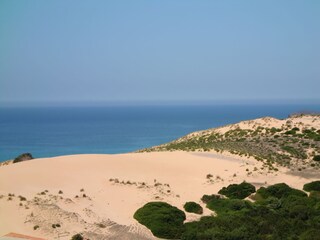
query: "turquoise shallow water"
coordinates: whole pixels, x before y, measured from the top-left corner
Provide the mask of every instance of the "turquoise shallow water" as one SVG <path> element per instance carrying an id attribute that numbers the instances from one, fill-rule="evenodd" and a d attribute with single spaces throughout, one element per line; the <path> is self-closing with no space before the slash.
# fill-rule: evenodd
<path id="1" fill-rule="evenodd" d="M 93 153 L 125 153 L 171 141 L 188 133 L 195 131 L 265 116 L 271 116 L 279 118 L 286 118 L 290 113 L 302 111 L 320 111 L 320 105 L 234 105 L 190 106 L 138 106 L 96 107 L 62 107 L 0 108 L 0 161 L 11 159 L 24 152 L 30 152 L 36 157 L 47 157 L 70 154 Z"/>

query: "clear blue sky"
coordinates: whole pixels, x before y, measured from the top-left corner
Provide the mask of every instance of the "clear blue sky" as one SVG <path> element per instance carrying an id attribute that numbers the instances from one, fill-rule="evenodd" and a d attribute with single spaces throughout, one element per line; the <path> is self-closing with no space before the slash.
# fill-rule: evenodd
<path id="1" fill-rule="evenodd" d="M 144 1 L 140 0 L 114 1 L 53 1 L 34 0 L 30 1 L 0 0 L 0 103 L 15 102 L 88 102 L 104 101 L 108 102 L 125 101 L 226 101 L 276 99 L 320 101 L 320 0 L 267 0 L 263 1 L 249 0 L 241 1 L 179 0 Z"/>

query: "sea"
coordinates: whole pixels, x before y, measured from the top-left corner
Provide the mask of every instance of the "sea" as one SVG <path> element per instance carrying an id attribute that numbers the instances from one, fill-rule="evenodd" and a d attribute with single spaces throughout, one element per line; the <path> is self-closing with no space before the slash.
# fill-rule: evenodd
<path id="1" fill-rule="evenodd" d="M 302 112 L 320 112 L 320 104 L 314 104 L 228 104 L 212 105 L 172 105 L 140 106 L 104 106 L 48 107 L 0 107 L 0 162 L 14 158 L 22 153 L 29 152 L 36 158 L 75 154 L 109 154 L 126 153 L 168 142 L 183 136 L 191 132 L 230 124 L 245 120 L 268 116 L 282 119 L 293 113 Z"/>

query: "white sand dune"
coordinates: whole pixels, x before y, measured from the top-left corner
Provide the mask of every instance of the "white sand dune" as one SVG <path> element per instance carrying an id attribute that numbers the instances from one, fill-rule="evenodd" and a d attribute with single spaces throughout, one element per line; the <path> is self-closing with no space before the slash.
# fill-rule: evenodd
<path id="1" fill-rule="evenodd" d="M 219 189 L 232 183 L 239 183 L 245 180 L 258 186 L 284 182 L 293 187 L 301 189 L 304 183 L 316 180 L 311 177 L 296 176 L 291 174 L 286 169 L 279 167 L 280 171 L 276 173 L 270 173 L 260 170 L 261 162 L 236 156 L 213 153 L 167 152 L 153 152 L 149 153 L 136 153 L 112 155 L 75 155 L 33 160 L 0 167 L 0 236 L 13 232 L 51 239 L 69 239 L 72 235 L 80 232 L 92 239 L 153 239 L 151 232 L 136 222 L 133 217 L 135 211 L 149 201 L 165 201 L 181 209 L 186 201 L 196 201 L 203 205 L 200 200 L 203 195 L 217 193 Z M 194 220 L 199 217 L 191 214 L 187 214 L 187 221 Z M 27 201 L 20 201 L 19 195 L 26 197 Z M 209 210 L 205 210 L 204 215 L 213 214 Z M 52 224 L 60 224 L 60 227 L 53 227 Z M 212 174 L 211 179 L 206 178 L 208 174 Z M 35 225 L 40 227 L 34 231 Z M 9 193 L 15 196 L 9 197 Z M 254 171 L 255 166 L 258 170 Z"/>

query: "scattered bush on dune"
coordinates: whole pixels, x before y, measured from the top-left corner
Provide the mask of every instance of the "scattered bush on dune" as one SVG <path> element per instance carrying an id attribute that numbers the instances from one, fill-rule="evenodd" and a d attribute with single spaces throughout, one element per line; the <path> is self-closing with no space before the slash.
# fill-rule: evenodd
<path id="1" fill-rule="evenodd" d="M 315 191 L 320 191 L 320 181 L 315 181 L 308 183 L 303 186 L 303 190 L 308 192 Z"/>
<path id="2" fill-rule="evenodd" d="M 71 239 L 72 240 L 83 240 L 84 239 L 81 234 L 75 234 L 77 235 L 73 235 Z"/>
<path id="3" fill-rule="evenodd" d="M 255 187 L 251 184 L 249 183 L 243 182 L 240 184 L 232 184 L 227 187 L 223 187 L 218 193 L 226 196 L 229 198 L 236 199 L 243 199 L 247 197 L 256 191 Z"/>
<path id="4" fill-rule="evenodd" d="M 203 213 L 203 209 L 198 203 L 194 202 L 186 202 L 184 206 L 185 211 L 188 212 L 192 213 L 201 214 Z"/>
<path id="5" fill-rule="evenodd" d="M 313 158 L 313 160 L 318 162 L 319 160 L 320 162 L 320 155 L 315 155 Z"/>
<path id="6" fill-rule="evenodd" d="M 183 223 L 186 218 L 185 213 L 177 208 L 170 205 L 170 204 L 163 202 L 149 202 L 135 212 L 134 217 L 138 222 L 150 229 L 153 234 L 157 237 L 161 238 L 174 239 L 180 238 L 183 231 Z"/>

